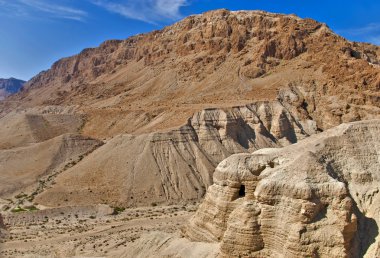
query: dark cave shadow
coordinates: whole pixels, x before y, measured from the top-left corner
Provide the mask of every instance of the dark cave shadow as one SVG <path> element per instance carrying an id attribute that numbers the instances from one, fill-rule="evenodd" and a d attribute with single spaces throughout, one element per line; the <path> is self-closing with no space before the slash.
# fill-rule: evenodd
<path id="1" fill-rule="evenodd" d="M 284 130 L 286 132 L 285 137 L 291 144 L 297 143 L 297 137 L 293 126 L 289 120 L 289 118 L 284 114 L 286 113 L 282 113 L 280 116 L 280 120 L 284 121 L 283 122 Z"/>
<path id="2" fill-rule="evenodd" d="M 366 253 L 371 245 L 374 244 L 379 233 L 379 228 L 376 222 L 373 218 L 369 218 L 364 215 L 359 209 L 356 203 L 353 199 L 354 205 L 354 214 L 357 216 L 358 220 L 358 230 L 355 237 L 358 243 L 358 257 L 363 257 Z"/>
<path id="3" fill-rule="evenodd" d="M 245 123 L 241 125 L 240 124 L 241 130 L 238 131 L 237 138 L 237 142 L 246 149 L 249 149 L 249 144 L 254 142 L 256 138 L 256 134 L 254 130 L 247 124 Z"/>
<path id="4" fill-rule="evenodd" d="M 327 218 L 327 207 L 325 206 L 323 206 L 316 216 L 315 216 L 311 222 L 311 223 L 315 223 L 324 219 Z M 317 204 L 320 202 L 313 202 Z"/>

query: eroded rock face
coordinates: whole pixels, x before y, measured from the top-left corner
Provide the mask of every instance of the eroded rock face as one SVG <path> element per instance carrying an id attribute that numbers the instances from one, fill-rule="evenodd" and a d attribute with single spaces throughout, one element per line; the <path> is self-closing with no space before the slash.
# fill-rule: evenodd
<path id="1" fill-rule="evenodd" d="M 361 256 L 374 257 L 379 256 L 378 228 L 380 209 L 379 191 L 380 171 L 380 142 L 378 136 L 380 132 L 380 120 L 373 120 L 340 125 L 321 134 L 315 135 L 296 144 L 279 149 L 263 149 L 250 154 L 235 154 L 220 163 L 214 172 L 214 184 L 209 187 L 205 199 L 185 230 L 185 235 L 194 241 L 219 242 L 221 255 L 227 257 L 235 256 L 260 257 L 266 256 L 275 257 L 357 257 Z"/>
<path id="2" fill-rule="evenodd" d="M 203 197 L 206 189 L 212 182 L 212 172 L 220 161 L 235 153 L 250 152 L 267 147 L 279 147 L 293 143 L 310 135 L 316 133 L 315 123 L 307 118 L 300 110 L 289 108 L 289 104 L 274 101 L 272 102 L 259 102 L 244 106 L 225 109 L 207 109 L 193 115 L 184 126 L 170 131 L 139 135 L 121 135 L 112 139 L 72 168 L 64 172 L 58 177 L 55 185 L 37 197 L 37 202 L 45 205 L 52 206 L 59 204 L 81 205 L 103 201 L 114 205 L 129 206 L 149 205 L 154 202 L 168 202 L 199 199 Z"/>

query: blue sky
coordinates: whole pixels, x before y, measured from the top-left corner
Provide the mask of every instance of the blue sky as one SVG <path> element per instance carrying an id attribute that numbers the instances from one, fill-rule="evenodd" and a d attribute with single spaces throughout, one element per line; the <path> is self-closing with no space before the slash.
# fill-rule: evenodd
<path id="1" fill-rule="evenodd" d="M 61 58 L 78 53 L 84 48 L 97 46 L 106 39 L 123 39 L 135 34 L 162 28 L 190 14 L 195 14 L 214 9 L 225 8 L 232 10 L 262 10 L 279 13 L 296 14 L 303 18 L 311 18 L 328 24 L 334 31 L 350 40 L 368 42 L 380 45 L 380 1 L 370 0 L 355 1 L 351 0 L 298 0 L 155 0 L 0 0 L 0 78 L 16 77 L 27 80 L 41 71 L 49 68 L 53 62 Z"/>

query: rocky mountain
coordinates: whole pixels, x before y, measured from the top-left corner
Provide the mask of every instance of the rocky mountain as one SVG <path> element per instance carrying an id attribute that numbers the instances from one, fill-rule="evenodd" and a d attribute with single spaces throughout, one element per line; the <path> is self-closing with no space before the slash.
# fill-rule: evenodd
<path id="1" fill-rule="evenodd" d="M 55 138 L 62 134 L 72 133 L 103 141 L 95 151 L 88 152 L 78 161 L 56 173 L 45 169 L 44 177 L 50 177 L 51 185 L 40 188 L 37 183 L 33 186 L 40 191 L 32 198 L 38 203 L 49 207 L 98 203 L 106 203 L 125 207 L 146 205 L 152 202 L 165 203 L 200 199 L 212 181 L 213 170 L 220 161 L 235 153 L 249 152 L 266 147 L 283 147 L 342 123 L 379 117 L 380 61 L 380 47 L 368 44 L 350 42 L 332 32 L 327 26 L 310 19 L 301 19 L 293 15 L 274 14 L 258 11 L 237 11 L 217 10 L 189 17 L 164 29 L 122 40 L 107 41 L 97 48 L 83 50 L 80 54 L 57 61 L 48 71 L 42 72 L 26 83 L 23 90 L 0 103 L 0 152 L 7 152 L 16 148 L 26 148 L 46 142 L 60 145 L 60 151 L 71 146 Z M 26 159 L 23 163 L 26 168 L 39 167 L 38 163 L 50 164 L 51 156 L 46 154 L 35 161 Z M 2 171 L 9 171 L 15 175 L 30 169 L 10 167 L 10 163 L 3 160 L 0 165 Z M 21 187 L 9 195 L 27 190 Z M 23 177 L 18 177 L 22 186 Z M 38 153 L 39 147 L 32 151 Z"/>
<path id="2" fill-rule="evenodd" d="M 76 106 L 87 114 L 87 120 L 82 132 L 95 137 L 112 137 L 121 133 L 142 133 L 182 126 L 193 113 L 205 108 L 239 106 L 262 100 L 276 100 L 281 89 L 291 89 L 299 94 L 301 108 L 317 123 L 317 127 L 323 130 L 342 123 L 370 117 L 379 111 L 379 47 L 367 44 L 350 42 L 332 32 L 327 26 L 310 19 L 303 19 L 293 16 L 251 11 L 230 12 L 225 9 L 191 16 L 173 25 L 151 33 L 139 35 L 123 40 L 107 41 L 97 48 L 87 49 L 75 56 L 59 60 L 47 71 L 41 73 L 27 83 L 24 91 L 12 97 L 8 103 L 2 103 L 2 114 L 12 107 L 32 107 L 42 105 L 69 105 Z"/>
<path id="3" fill-rule="evenodd" d="M 25 83 L 25 81 L 16 79 L 15 78 L 3 79 L 0 78 L 0 100 L 2 100 L 6 97 L 12 94 L 14 94 L 20 91 L 20 90 Z"/>

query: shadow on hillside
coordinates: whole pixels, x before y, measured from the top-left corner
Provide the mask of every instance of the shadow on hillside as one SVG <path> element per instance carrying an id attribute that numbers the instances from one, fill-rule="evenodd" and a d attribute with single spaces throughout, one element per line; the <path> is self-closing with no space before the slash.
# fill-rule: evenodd
<path id="1" fill-rule="evenodd" d="M 358 229 L 355 239 L 354 237 L 355 244 L 357 248 L 356 255 L 353 256 L 356 257 L 363 257 L 367 252 L 370 246 L 376 242 L 376 237 L 378 236 L 379 232 L 379 228 L 376 221 L 372 218 L 367 217 L 361 212 L 357 206 L 356 202 L 354 200 L 354 214 L 357 216 L 358 220 Z"/>

